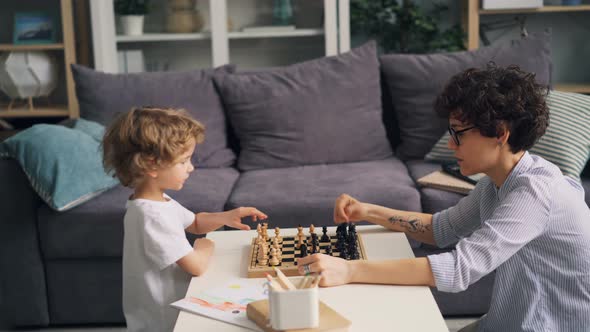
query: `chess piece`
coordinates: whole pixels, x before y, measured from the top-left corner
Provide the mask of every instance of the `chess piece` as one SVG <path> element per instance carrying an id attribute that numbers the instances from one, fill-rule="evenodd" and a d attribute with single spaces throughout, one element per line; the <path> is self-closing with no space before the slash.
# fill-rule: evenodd
<path id="1" fill-rule="evenodd" d="M 300 251 L 300 256 L 299 256 L 300 258 L 305 257 L 308 255 L 308 252 L 306 244 L 303 244 L 299 247 Z"/>
<path id="2" fill-rule="evenodd" d="M 312 240 L 312 248 L 311 253 L 314 254 L 319 252 L 319 242 L 317 240 L 317 235 L 315 239 L 316 240 Z"/>
<path id="3" fill-rule="evenodd" d="M 325 249 L 325 254 L 331 256 L 332 256 L 332 249 L 331 245 L 328 245 Z"/>
<path id="4" fill-rule="evenodd" d="M 266 223 L 263 223 L 262 228 L 262 234 L 266 242 L 269 238 L 268 233 L 268 223 L 264 222 Z"/>
<path id="5" fill-rule="evenodd" d="M 298 234 L 298 245 L 304 244 L 305 242 L 305 238 L 303 234 Z"/>
<path id="6" fill-rule="evenodd" d="M 322 229 L 323 234 L 321 238 L 321 242 L 330 242 L 330 238 L 327 234 L 327 226 L 323 226 Z"/>
<path id="7" fill-rule="evenodd" d="M 301 225 L 298 225 L 297 229 L 298 231 L 297 236 L 302 235 L 303 235 L 303 229 Z"/>
<path id="8" fill-rule="evenodd" d="M 279 227 L 275 227 L 275 240 L 276 238 L 279 243 L 283 242 L 282 241 L 282 237 L 280 235 L 280 229 Z"/>
<path id="9" fill-rule="evenodd" d="M 278 250 L 281 246 L 280 243 L 277 237 L 275 237 L 272 239 L 272 243 L 273 247 L 277 248 Z"/>
<path id="10" fill-rule="evenodd" d="M 275 248 L 273 247 L 271 247 L 270 252 L 270 256 L 269 265 L 272 266 L 276 266 L 280 264 L 280 262 L 277 258 L 277 253 Z"/>
<path id="11" fill-rule="evenodd" d="M 258 256 L 257 258 L 259 265 L 264 266 L 268 265 L 268 250 L 267 245 L 265 241 L 262 241 L 262 243 L 259 247 L 258 252 Z"/>
<path id="12" fill-rule="evenodd" d="M 310 235 L 315 234 L 315 227 L 312 223 L 309 228 Z"/>
<path id="13" fill-rule="evenodd" d="M 276 256 L 280 263 L 282 260 L 282 251 L 280 246 L 276 240 L 273 243 L 272 248 L 274 248 L 276 252 Z"/>
<path id="14" fill-rule="evenodd" d="M 262 227 L 260 223 L 258 223 L 257 226 L 257 232 L 259 236 L 262 234 Z"/>

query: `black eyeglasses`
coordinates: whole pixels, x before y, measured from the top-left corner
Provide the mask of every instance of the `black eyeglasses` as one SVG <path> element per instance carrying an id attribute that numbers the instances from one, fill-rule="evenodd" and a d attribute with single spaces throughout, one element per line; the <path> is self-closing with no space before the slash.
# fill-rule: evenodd
<path id="1" fill-rule="evenodd" d="M 476 128 L 476 126 L 473 126 L 459 130 L 458 131 L 453 128 L 450 125 L 448 128 L 448 131 L 454 142 L 458 147 L 460 144 L 459 135 L 469 130 Z"/>

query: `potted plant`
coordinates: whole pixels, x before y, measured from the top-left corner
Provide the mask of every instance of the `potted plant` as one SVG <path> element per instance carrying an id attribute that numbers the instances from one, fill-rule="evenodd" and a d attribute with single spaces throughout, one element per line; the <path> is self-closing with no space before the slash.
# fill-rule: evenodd
<path id="1" fill-rule="evenodd" d="M 123 35 L 139 35 L 143 34 L 144 17 L 148 12 L 148 4 L 149 0 L 115 0 L 115 11 L 119 18 Z"/>
<path id="2" fill-rule="evenodd" d="M 456 25 L 444 30 L 439 25 L 441 13 L 447 10 L 448 6 L 439 3 L 435 3 L 431 12 L 428 12 L 411 0 L 400 1 L 396 0 L 351 0 L 350 4 L 351 18 L 351 27 L 352 31 L 377 40 L 383 52 L 388 53 L 428 53 L 446 51 L 458 51 L 464 49 L 464 33 L 460 26 Z"/>

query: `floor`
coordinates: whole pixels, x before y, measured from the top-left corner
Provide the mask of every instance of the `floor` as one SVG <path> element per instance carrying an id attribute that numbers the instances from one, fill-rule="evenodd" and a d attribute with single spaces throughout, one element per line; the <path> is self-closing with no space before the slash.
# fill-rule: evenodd
<path id="1" fill-rule="evenodd" d="M 127 330 L 123 327 L 118 326 L 114 327 L 75 327 L 61 328 L 39 329 L 13 330 L 3 329 L 0 324 L 0 332 L 16 331 L 23 332 L 124 332 Z M 474 321 L 476 318 L 454 318 L 450 319 L 444 319 L 450 332 L 455 332 L 464 326 Z"/>

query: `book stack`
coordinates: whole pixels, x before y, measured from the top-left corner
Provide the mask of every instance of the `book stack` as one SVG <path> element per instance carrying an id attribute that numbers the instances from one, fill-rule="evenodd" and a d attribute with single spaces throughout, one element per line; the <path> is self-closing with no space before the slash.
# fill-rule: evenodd
<path id="1" fill-rule="evenodd" d="M 443 170 L 438 170 L 427 175 L 417 180 L 417 183 L 422 186 L 434 188 L 458 193 L 463 194 L 468 194 L 476 186 L 468 182 L 460 179 L 442 171 Z"/>

